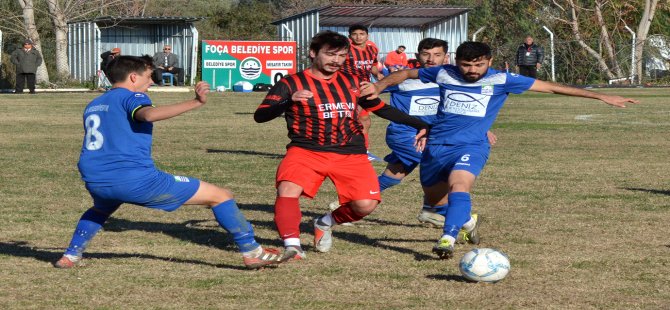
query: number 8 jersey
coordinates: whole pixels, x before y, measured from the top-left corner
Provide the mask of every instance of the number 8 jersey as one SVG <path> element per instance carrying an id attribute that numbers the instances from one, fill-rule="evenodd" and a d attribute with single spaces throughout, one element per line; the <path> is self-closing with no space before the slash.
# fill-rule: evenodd
<path id="1" fill-rule="evenodd" d="M 149 176 L 157 171 L 151 156 L 152 134 L 153 123 L 147 122 L 139 122 L 134 119 L 134 114 L 139 108 L 152 105 L 151 101 L 146 94 L 133 92 L 124 88 L 114 88 L 95 99 L 86 106 L 83 115 L 83 122 L 85 134 L 78 165 L 79 170 L 83 180 L 87 183 L 95 183 L 99 185 L 108 185 L 133 182 Z"/>

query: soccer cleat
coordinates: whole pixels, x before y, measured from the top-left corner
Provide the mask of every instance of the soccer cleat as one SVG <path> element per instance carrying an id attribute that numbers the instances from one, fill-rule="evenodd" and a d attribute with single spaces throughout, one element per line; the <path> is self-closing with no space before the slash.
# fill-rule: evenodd
<path id="1" fill-rule="evenodd" d="M 299 247 L 293 246 L 289 246 L 285 248 L 284 253 L 281 259 L 283 262 L 291 260 L 301 260 L 306 259 L 306 253 Z"/>
<path id="2" fill-rule="evenodd" d="M 420 222 L 426 225 L 434 227 L 440 228 L 444 226 L 445 217 L 442 215 L 437 213 L 434 208 L 423 208 L 417 218 Z"/>
<path id="3" fill-rule="evenodd" d="M 478 215 L 477 213 L 471 215 L 471 217 L 475 220 L 475 224 L 471 231 L 465 231 L 463 228 L 459 233 L 459 235 L 457 239 L 457 243 L 469 243 L 477 245 L 480 243 L 480 237 L 478 233 L 478 229 L 481 222 L 481 220 Z M 458 242 L 458 241 L 462 241 L 463 242 Z"/>
<path id="4" fill-rule="evenodd" d="M 316 251 L 324 253 L 329 251 L 332 246 L 332 229 L 330 228 L 326 229 L 322 229 L 318 223 L 318 219 L 315 219 L 313 223 L 314 227 L 314 246 Z"/>
<path id="5" fill-rule="evenodd" d="M 267 265 L 278 264 L 283 262 L 293 257 L 285 257 L 285 255 L 280 255 L 279 250 L 270 248 L 267 249 L 263 249 L 261 254 L 256 257 L 244 257 L 244 265 L 249 269 L 259 269 Z"/>
<path id="6" fill-rule="evenodd" d="M 69 269 L 77 266 L 81 264 L 81 257 L 74 256 L 70 255 L 63 255 L 58 261 L 54 263 L 54 267 L 62 269 Z"/>
<path id="7" fill-rule="evenodd" d="M 454 255 L 454 247 L 453 245 L 448 238 L 444 237 L 442 237 L 433 248 L 432 251 L 434 253 L 441 259 L 449 259 L 453 257 Z"/>

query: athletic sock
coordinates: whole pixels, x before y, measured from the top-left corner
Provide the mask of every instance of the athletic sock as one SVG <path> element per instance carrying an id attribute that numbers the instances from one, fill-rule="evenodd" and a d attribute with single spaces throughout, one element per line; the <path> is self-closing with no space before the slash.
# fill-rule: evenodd
<path id="1" fill-rule="evenodd" d="M 241 252 L 249 252 L 257 249 L 260 245 L 256 242 L 253 229 L 251 225 L 240 211 L 234 199 L 230 199 L 219 204 L 212 208 L 215 218 L 221 227 L 223 227 L 228 233 L 232 234 L 234 240 Z"/>
<path id="2" fill-rule="evenodd" d="M 451 245 L 454 245 L 455 243 L 455 239 L 456 241 L 455 237 L 454 237 L 450 235 L 446 234 L 441 237 L 442 238 L 446 238 L 450 241 Z"/>
<path id="3" fill-rule="evenodd" d="M 92 239 L 104 224 L 111 214 L 106 214 L 99 211 L 94 208 L 89 208 L 81 217 L 77 225 L 70 243 L 64 254 L 70 257 L 81 257 L 91 239 Z"/>
<path id="4" fill-rule="evenodd" d="M 448 206 L 446 211 L 445 224 L 443 230 L 445 235 L 449 235 L 456 238 L 460 229 L 463 225 L 470 218 L 471 206 L 471 201 L 470 194 L 466 192 L 453 192 L 448 194 Z"/>
<path id="5" fill-rule="evenodd" d="M 334 219 L 335 223 L 339 224 L 353 222 L 360 220 L 366 216 L 364 215 L 360 215 L 356 214 L 352 208 L 350 203 L 345 203 L 347 204 L 342 205 L 331 213 L 332 218 Z"/>
<path id="6" fill-rule="evenodd" d="M 274 219 L 280 238 L 284 240 L 291 238 L 300 238 L 300 224 L 302 216 L 299 204 L 299 198 L 287 197 L 277 197 L 275 203 L 274 213 L 275 211 Z"/>
<path id="7" fill-rule="evenodd" d="M 386 175 L 386 174 L 382 173 L 382 174 L 378 176 L 378 180 L 380 187 L 380 191 L 384 192 L 383 191 L 400 183 L 402 179 L 397 179 Z"/>
<path id="8" fill-rule="evenodd" d="M 300 238 L 287 238 L 283 240 L 285 248 L 286 247 L 294 247 L 301 248 Z"/>
<path id="9" fill-rule="evenodd" d="M 331 213 L 328 213 L 317 219 L 317 225 L 318 225 L 325 228 L 329 228 L 333 226 L 334 226 L 335 222 L 333 218 Z"/>
<path id="10" fill-rule="evenodd" d="M 470 219 L 464 224 L 462 228 L 469 232 L 473 229 L 476 223 L 474 217 L 470 216 Z"/>
<path id="11" fill-rule="evenodd" d="M 258 247 L 249 251 L 244 252 L 244 250 L 242 253 L 243 257 L 254 258 L 258 257 L 263 254 L 263 250 L 261 246 L 258 246 Z"/>
<path id="12" fill-rule="evenodd" d="M 446 210 L 448 209 L 449 205 L 447 202 L 446 204 L 434 206 L 435 207 L 425 204 L 424 203 L 423 208 L 444 216 L 446 216 Z"/>

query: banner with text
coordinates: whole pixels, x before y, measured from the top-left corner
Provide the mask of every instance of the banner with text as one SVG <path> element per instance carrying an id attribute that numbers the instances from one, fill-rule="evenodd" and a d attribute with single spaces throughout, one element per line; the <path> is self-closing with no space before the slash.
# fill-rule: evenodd
<path id="1" fill-rule="evenodd" d="M 273 85 L 284 76 L 296 73 L 296 42 L 274 41 L 236 41 L 202 40 L 202 79 L 210 84 L 213 90 L 222 85 L 227 89 L 231 89 L 234 84 L 241 81 L 247 81 L 254 85 L 260 83 Z"/>

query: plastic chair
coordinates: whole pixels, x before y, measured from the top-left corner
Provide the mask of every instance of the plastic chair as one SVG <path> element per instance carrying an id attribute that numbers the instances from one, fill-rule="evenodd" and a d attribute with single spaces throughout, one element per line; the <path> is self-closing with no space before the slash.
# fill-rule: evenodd
<path id="1" fill-rule="evenodd" d="M 174 84 L 174 76 L 172 73 L 164 72 L 166 73 L 162 73 L 162 78 L 164 87 L 165 86 L 173 86 Z"/>

